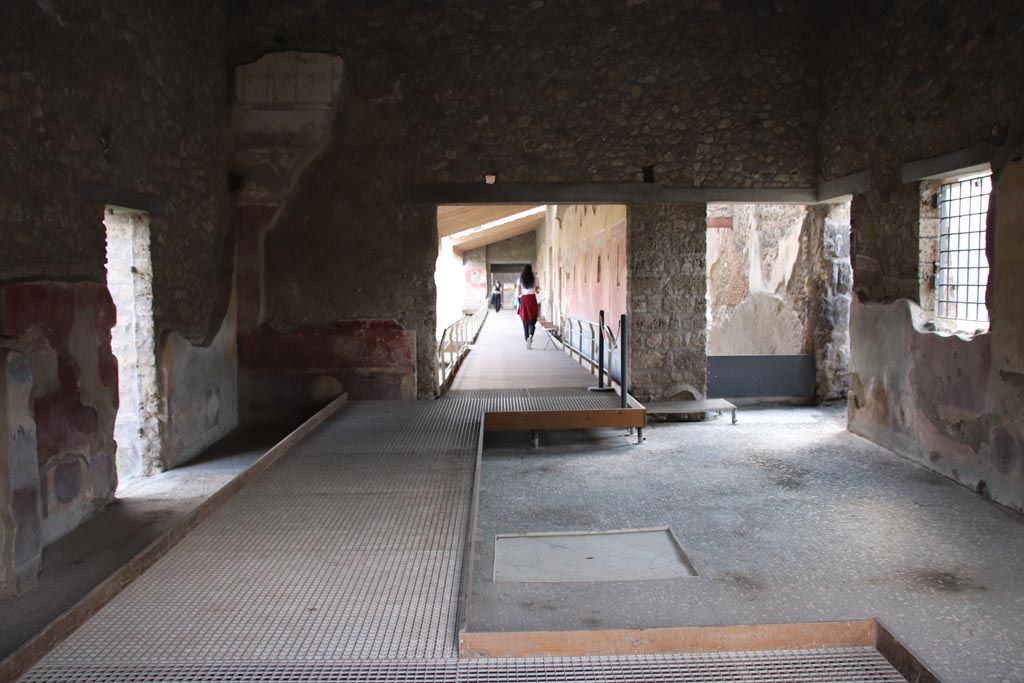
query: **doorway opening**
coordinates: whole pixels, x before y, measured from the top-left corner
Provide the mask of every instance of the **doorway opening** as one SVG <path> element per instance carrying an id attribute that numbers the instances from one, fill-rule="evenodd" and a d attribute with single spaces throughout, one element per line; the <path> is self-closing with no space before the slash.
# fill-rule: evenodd
<path id="1" fill-rule="evenodd" d="M 153 317 L 153 276 L 150 246 L 150 218 L 147 213 L 107 206 L 104 219 L 106 234 L 107 284 L 117 311 L 117 321 L 111 333 L 112 350 L 118 362 L 118 385 L 119 405 L 115 422 L 116 460 L 118 479 L 122 482 L 129 477 L 152 474 L 162 469 L 159 449 L 160 405 L 157 375 L 155 329 Z"/>
<path id="2" fill-rule="evenodd" d="M 707 212 L 707 248 L 708 397 L 744 403 L 778 402 L 805 403 L 843 398 L 848 384 L 850 282 L 849 237 L 849 203 L 821 205 L 745 204 L 709 204 Z"/>

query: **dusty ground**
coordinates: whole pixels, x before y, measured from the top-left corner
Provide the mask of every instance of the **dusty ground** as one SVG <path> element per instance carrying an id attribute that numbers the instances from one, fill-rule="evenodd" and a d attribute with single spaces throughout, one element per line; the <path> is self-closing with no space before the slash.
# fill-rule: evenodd
<path id="1" fill-rule="evenodd" d="M 725 416 L 705 423 L 666 423 L 648 427 L 643 447 L 614 431 L 549 435 L 538 450 L 531 449 L 528 434 L 487 440 L 482 476 L 469 630 L 548 630 L 815 621 L 878 618 L 945 681 L 1019 681 L 1024 664 L 1024 517 L 845 431 L 844 406 L 825 408 L 741 409 L 737 426 Z M 494 535 L 504 533 L 630 529 L 671 526 L 699 575 L 693 578 L 601 583 L 492 583 Z"/>

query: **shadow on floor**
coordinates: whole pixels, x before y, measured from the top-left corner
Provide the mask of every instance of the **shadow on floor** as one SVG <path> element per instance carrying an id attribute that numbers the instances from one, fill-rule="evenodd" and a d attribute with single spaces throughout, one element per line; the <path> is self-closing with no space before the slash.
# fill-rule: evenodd
<path id="1" fill-rule="evenodd" d="M 175 526 L 195 508 L 292 431 L 298 424 L 278 424 L 239 428 L 212 446 L 187 465 L 150 477 L 128 479 L 118 487 L 116 500 L 94 519 L 44 549 L 38 584 L 26 594 L 0 604 L 0 659 L 7 657 L 156 539 Z"/>

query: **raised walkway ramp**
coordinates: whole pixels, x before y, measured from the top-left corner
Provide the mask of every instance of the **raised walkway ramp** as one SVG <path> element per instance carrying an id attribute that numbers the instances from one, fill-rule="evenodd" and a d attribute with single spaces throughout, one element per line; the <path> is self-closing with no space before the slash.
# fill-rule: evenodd
<path id="1" fill-rule="evenodd" d="M 612 392 L 591 392 L 586 389 L 597 384 L 597 377 L 552 344 L 546 344 L 546 332 L 538 325 L 532 350 L 526 348 L 521 321 L 513 310 L 489 314 L 476 342 L 462 364 L 445 398 L 452 399 L 472 398 L 484 401 L 485 431 L 524 431 L 601 428 L 633 428 L 642 430 L 646 423 L 644 407 L 627 395 L 627 407 L 623 408 L 620 395 Z"/>

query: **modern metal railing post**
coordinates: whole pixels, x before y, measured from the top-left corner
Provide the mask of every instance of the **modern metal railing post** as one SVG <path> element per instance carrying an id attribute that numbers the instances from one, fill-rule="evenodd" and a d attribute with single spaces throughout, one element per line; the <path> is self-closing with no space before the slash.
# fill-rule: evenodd
<path id="1" fill-rule="evenodd" d="M 605 310 L 599 310 L 599 347 L 598 370 L 598 388 L 604 388 L 604 351 L 605 347 L 604 338 L 605 316 Z"/>
<path id="2" fill-rule="evenodd" d="M 628 378 L 628 347 L 629 341 L 627 325 L 627 318 L 626 314 L 622 314 L 620 320 L 620 333 L 619 337 L 620 353 L 620 370 L 621 406 L 623 409 L 627 408 Z"/>

